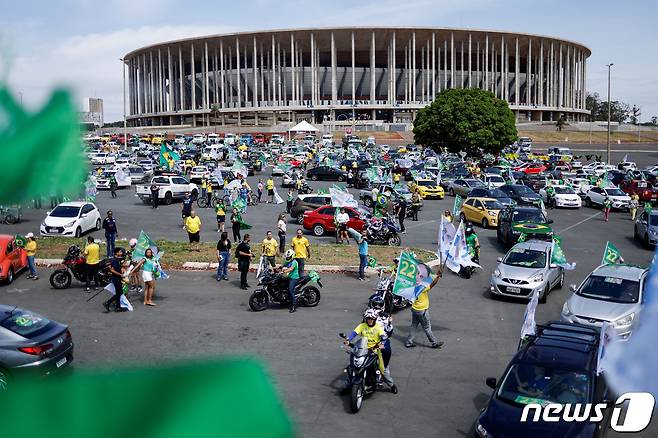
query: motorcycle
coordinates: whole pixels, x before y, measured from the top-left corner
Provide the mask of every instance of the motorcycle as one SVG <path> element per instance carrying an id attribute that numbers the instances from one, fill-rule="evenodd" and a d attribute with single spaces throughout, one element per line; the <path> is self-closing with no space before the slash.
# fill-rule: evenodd
<path id="1" fill-rule="evenodd" d="M 380 219 L 373 217 L 367 224 L 368 238 L 368 242 L 374 244 L 382 244 L 390 246 L 401 246 L 401 239 L 399 235 L 400 231 L 391 217 L 386 216 Z"/>
<path id="2" fill-rule="evenodd" d="M 65 289 L 70 287 L 73 277 L 80 282 L 86 282 L 86 273 L 85 258 L 80 255 L 80 249 L 77 245 L 69 246 L 67 253 L 62 262 L 65 267 L 55 270 L 51 275 L 49 280 L 52 287 L 56 289 Z M 97 272 L 94 279 L 95 283 L 103 287 L 111 281 L 111 274 L 108 268 L 109 260 L 104 260 L 100 262 L 100 268 Z"/>
<path id="3" fill-rule="evenodd" d="M 460 266 L 459 274 L 462 278 L 469 279 L 475 271 L 477 267 L 471 266 Z M 479 257 L 480 253 L 479 247 L 473 252 L 469 251 L 471 254 L 471 260 L 475 263 L 479 264 Z"/>
<path id="4" fill-rule="evenodd" d="M 267 308 L 270 301 L 276 302 L 283 306 L 290 306 L 290 298 L 288 292 L 288 287 L 289 279 L 285 276 L 276 270 L 265 269 L 261 275 L 259 282 L 259 286 L 252 294 L 249 299 L 249 305 L 253 312 L 263 311 Z M 320 291 L 315 285 L 309 285 L 310 282 L 314 282 L 319 286 L 323 288 L 320 277 L 314 270 L 300 278 L 295 288 L 295 295 L 298 305 L 309 307 L 317 306 L 320 300 Z"/>
<path id="5" fill-rule="evenodd" d="M 309 194 L 313 192 L 313 189 L 306 183 L 304 183 L 298 190 L 298 194 Z"/>
<path id="6" fill-rule="evenodd" d="M 367 349 L 367 342 L 365 338 L 361 338 L 355 343 L 349 343 L 349 350 L 344 350 L 350 355 L 349 364 L 344 370 L 346 377 L 346 384 L 345 391 L 350 391 L 351 397 L 351 408 L 353 413 L 357 413 L 360 409 L 362 405 L 364 397 L 371 394 L 376 390 L 383 386 L 381 373 L 379 370 L 379 361 L 376 349 Z M 343 332 L 338 335 L 345 340 L 348 339 Z"/>
<path id="7" fill-rule="evenodd" d="M 384 301 L 384 312 L 390 315 L 395 311 L 401 310 L 411 305 L 410 301 L 393 293 L 394 277 L 385 274 L 383 269 L 379 269 L 378 274 L 379 280 L 374 293 L 369 299 L 370 301 L 376 295 L 381 296 Z"/>

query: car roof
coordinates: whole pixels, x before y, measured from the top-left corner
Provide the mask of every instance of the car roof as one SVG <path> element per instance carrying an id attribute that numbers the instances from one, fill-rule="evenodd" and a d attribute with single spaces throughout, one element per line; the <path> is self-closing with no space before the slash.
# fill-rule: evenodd
<path id="1" fill-rule="evenodd" d="M 65 202 L 58 204 L 58 208 L 59 206 L 68 207 L 81 207 L 86 204 L 88 204 L 88 202 L 76 201 L 72 201 L 74 202 Z"/>
<path id="2" fill-rule="evenodd" d="M 550 241 L 543 241 L 535 240 L 531 239 L 526 241 L 515 244 L 513 248 L 522 249 L 526 249 L 545 252 L 554 244 Z"/>
<path id="3" fill-rule="evenodd" d="M 530 342 L 519 353 L 517 362 L 528 362 L 553 366 L 561 368 L 586 370 L 593 371 L 596 365 L 599 339 L 598 329 L 573 323 L 551 322 L 545 325 L 538 325 L 536 335 L 531 337 Z"/>
<path id="4" fill-rule="evenodd" d="M 486 201 L 497 201 L 497 199 L 486 197 L 469 197 L 465 200 L 473 199 L 471 200 Z"/>
<path id="5" fill-rule="evenodd" d="M 620 264 L 609 264 L 605 265 L 601 265 L 594 270 L 591 275 L 619 278 L 634 281 L 639 281 L 644 274 L 649 270 L 646 268 L 632 265 Z"/>
<path id="6" fill-rule="evenodd" d="M 14 240 L 15 238 L 16 237 L 12 235 L 8 235 L 0 234 L 0 244 L 4 244 Z M 0 306 L 2 306 L 1 304 Z M 1 311 L 1 307 L 0 309 Z"/>

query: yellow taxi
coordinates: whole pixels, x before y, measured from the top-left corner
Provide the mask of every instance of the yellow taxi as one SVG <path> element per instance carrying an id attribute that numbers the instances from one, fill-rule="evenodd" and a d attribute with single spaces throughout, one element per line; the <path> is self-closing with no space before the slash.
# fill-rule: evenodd
<path id="1" fill-rule="evenodd" d="M 154 145 L 161 145 L 164 140 L 164 138 L 158 135 L 156 135 L 151 138 L 151 144 Z"/>
<path id="2" fill-rule="evenodd" d="M 409 183 L 409 188 L 412 192 L 417 190 L 419 194 L 422 199 L 444 199 L 445 195 L 444 189 L 433 180 L 429 179 L 418 179 Z"/>
<path id="3" fill-rule="evenodd" d="M 468 197 L 462 205 L 460 216 L 462 220 L 467 220 L 476 223 L 481 224 L 483 228 L 494 227 L 498 227 L 500 211 L 505 207 L 500 202 L 495 199 L 480 197 Z"/>

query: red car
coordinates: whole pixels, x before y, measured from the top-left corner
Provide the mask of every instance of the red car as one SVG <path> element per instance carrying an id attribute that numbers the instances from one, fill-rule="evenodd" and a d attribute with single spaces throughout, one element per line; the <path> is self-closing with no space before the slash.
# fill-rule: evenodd
<path id="1" fill-rule="evenodd" d="M 312 231 L 315 236 L 321 236 L 327 233 L 335 233 L 336 229 L 334 222 L 334 218 L 336 207 L 328 206 L 323 206 L 311 211 L 305 212 L 303 219 L 303 227 L 307 230 Z M 365 221 L 360 218 L 361 214 L 356 210 L 349 207 L 345 207 L 345 210 L 349 217 L 349 220 L 347 226 L 361 232 L 365 225 Z"/>
<path id="2" fill-rule="evenodd" d="M 265 134 L 259 133 L 254 136 L 254 142 L 257 144 L 264 144 L 266 140 Z"/>
<path id="3" fill-rule="evenodd" d="M 527 174 L 538 174 L 543 172 L 547 170 L 547 168 L 544 164 L 540 163 L 530 163 L 530 164 L 522 166 L 515 168 L 515 171 L 519 171 L 523 172 Z"/>
<path id="4" fill-rule="evenodd" d="M 15 275 L 19 272 L 28 267 L 27 255 L 24 249 L 16 244 L 15 240 L 15 236 L 7 235 L 0 235 L 0 282 L 4 282 L 8 284 L 12 283 Z"/>

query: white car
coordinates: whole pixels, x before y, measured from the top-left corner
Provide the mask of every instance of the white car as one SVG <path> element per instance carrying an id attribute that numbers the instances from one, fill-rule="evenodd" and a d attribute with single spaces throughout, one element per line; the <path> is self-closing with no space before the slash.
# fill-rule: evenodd
<path id="1" fill-rule="evenodd" d="M 141 160 L 137 163 L 139 167 L 143 168 L 146 173 L 152 173 L 154 166 L 153 162 L 150 160 Z"/>
<path id="2" fill-rule="evenodd" d="M 181 146 L 186 144 L 185 137 L 184 135 L 180 134 L 176 134 L 175 137 L 175 144 L 180 145 L 182 145 Z"/>
<path id="3" fill-rule="evenodd" d="M 195 144 L 202 144 L 204 143 L 206 138 L 205 137 L 203 134 L 196 134 L 193 136 L 192 143 Z"/>
<path id="4" fill-rule="evenodd" d="M 147 176 L 147 174 L 144 170 L 144 169 L 138 166 L 130 166 L 128 169 L 130 173 L 131 184 L 132 183 L 141 183 L 143 179 Z"/>
<path id="5" fill-rule="evenodd" d="M 579 195 L 570 187 L 563 185 L 553 185 L 554 193 L 555 207 L 576 208 L 580 208 L 582 205 L 582 201 Z M 541 188 L 539 193 L 543 200 L 545 204 L 548 198 L 546 188 Z"/>
<path id="6" fill-rule="evenodd" d="M 110 178 L 113 174 L 117 182 L 117 188 L 121 188 L 130 187 L 132 183 L 132 180 L 128 169 L 111 169 L 105 171 L 102 175 L 97 178 L 96 187 L 99 191 L 103 189 L 108 190 L 110 189 Z"/>
<path id="7" fill-rule="evenodd" d="M 101 218 L 100 213 L 96 206 L 92 203 L 82 202 L 66 202 L 58 205 L 53 210 L 48 212 L 47 216 L 41 224 L 39 233 L 43 236 L 71 236 L 80 237 L 84 232 L 101 229 Z"/>
<path id="8" fill-rule="evenodd" d="M 115 157 L 112 155 L 108 153 L 104 152 L 93 154 L 90 160 L 92 165 L 98 165 L 111 164 L 115 162 Z"/>
<path id="9" fill-rule="evenodd" d="M 622 191 L 616 187 L 610 188 L 606 188 L 592 187 L 585 196 L 585 203 L 588 207 L 597 206 L 602 206 L 606 197 L 609 198 L 612 203 L 612 208 L 619 210 L 629 210 L 630 197 Z"/>
<path id="10" fill-rule="evenodd" d="M 231 133 L 226 133 L 225 136 L 224 140 L 224 144 L 228 146 L 232 146 L 236 144 L 237 140 L 237 138 L 235 134 Z"/>
<path id="11" fill-rule="evenodd" d="M 217 134 L 211 133 L 213 134 L 208 134 L 207 139 L 209 144 L 218 144 L 220 138 L 218 134 Z"/>
<path id="12" fill-rule="evenodd" d="M 578 195 L 582 197 L 585 196 L 592 186 L 589 179 L 585 178 L 574 177 L 572 178 L 568 178 L 567 181 L 574 189 Z"/>
<path id="13" fill-rule="evenodd" d="M 322 137 L 322 142 L 323 146 L 330 146 L 333 142 L 333 135 L 331 134 L 324 134 Z"/>
<path id="14" fill-rule="evenodd" d="M 632 170 L 636 170 L 637 168 L 637 166 L 635 162 L 632 162 L 624 161 L 619 163 L 619 167 L 621 167 L 621 170 L 625 171 Z"/>
<path id="15" fill-rule="evenodd" d="M 497 188 L 502 186 L 506 184 L 506 182 L 503 177 L 497 174 L 485 174 L 483 179 L 488 188 Z"/>
<path id="16" fill-rule="evenodd" d="M 199 181 L 210 176 L 210 172 L 207 166 L 196 166 L 191 169 L 189 176 L 190 181 L 194 181 L 197 180 Z"/>

